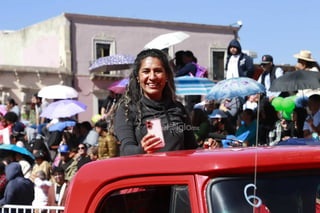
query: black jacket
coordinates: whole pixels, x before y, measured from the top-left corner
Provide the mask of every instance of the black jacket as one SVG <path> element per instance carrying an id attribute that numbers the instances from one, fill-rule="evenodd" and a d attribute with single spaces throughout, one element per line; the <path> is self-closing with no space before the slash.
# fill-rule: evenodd
<path id="1" fill-rule="evenodd" d="M 228 47 L 227 58 L 225 68 L 225 70 L 228 70 L 228 65 L 230 58 L 232 55 L 230 51 L 230 47 L 236 47 L 238 50 L 238 52 L 240 55 L 238 63 L 238 67 L 239 77 L 248 77 L 252 78 L 254 74 L 254 68 L 253 59 L 249 56 L 242 52 L 242 49 L 240 44 L 238 40 L 237 39 L 233 39 L 229 44 Z"/>
<path id="2" fill-rule="evenodd" d="M 189 149 L 193 149 L 197 148 L 197 143 L 196 143 L 189 116 L 187 115 L 184 106 L 179 102 L 174 102 L 167 99 L 160 101 L 154 101 L 147 98 L 143 97 L 141 101 L 142 105 L 142 119 L 139 123 L 137 107 L 135 106 L 130 106 L 129 119 L 127 121 L 124 104 L 121 105 L 117 111 L 115 117 L 115 133 L 120 142 L 120 156 L 129 155 L 140 154 L 144 153 L 140 141 L 147 133 L 146 124 L 147 119 L 160 118 L 165 142 L 165 147 L 159 150 L 159 152 L 163 151 L 167 151 Z"/>
<path id="3" fill-rule="evenodd" d="M 20 164 L 16 162 L 13 162 L 6 166 L 5 173 L 6 173 L 7 185 L 4 194 L 4 198 L 0 200 L 0 205 L 10 204 L 27 205 L 32 205 L 32 201 L 34 200 L 34 185 L 31 180 L 28 179 L 23 176 Z"/>

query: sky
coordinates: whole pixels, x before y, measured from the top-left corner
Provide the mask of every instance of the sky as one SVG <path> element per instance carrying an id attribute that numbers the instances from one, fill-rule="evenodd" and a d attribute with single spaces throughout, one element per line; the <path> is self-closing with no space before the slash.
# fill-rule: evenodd
<path id="1" fill-rule="evenodd" d="M 273 56 L 275 64 L 288 64 L 293 65 L 297 62 L 293 55 L 300 52 L 300 50 L 310 50 L 314 59 L 320 62 L 320 16 L 320 0 L 306 0 L 302 1 L 292 0 L 271 0 L 265 1 L 243 0 L 237 1 L 231 0 L 227 1 L 223 0 L 162 0 L 158 1 L 150 0 L 117 0 L 113 1 L 103 0 L 30 0 L 26 1 L 20 0 L 2 0 L 0 10 L 0 30 L 18 30 L 60 15 L 63 13 L 75 13 L 80 14 L 144 19 L 153 20 L 228 26 L 235 23 L 240 20 L 243 24 L 239 32 L 240 41 L 242 49 L 256 52 L 258 57 L 254 59 L 254 63 L 260 63 L 262 55 L 269 54 Z"/>

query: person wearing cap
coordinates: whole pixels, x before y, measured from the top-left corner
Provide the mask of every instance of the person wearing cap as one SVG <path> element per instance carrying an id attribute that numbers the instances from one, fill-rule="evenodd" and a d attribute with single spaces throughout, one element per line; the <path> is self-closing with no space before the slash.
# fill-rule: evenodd
<path id="1" fill-rule="evenodd" d="M 208 115 L 209 119 L 211 120 L 210 125 L 210 131 L 208 135 L 209 138 L 223 139 L 227 136 L 225 135 L 234 134 L 235 134 L 235 127 L 233 126 L 228 118 L 228 115 L 223 111 L 219 109 L 214 109 L 212 113 Z"/>
<path id="2" fill-rule="evenodd" d="M 252 78 L 254 74 L 254 68 L 253 59 L 249 56 L 246 54 L 242 52 L 242 48 L 239 41 L 236 39 L 232 39 L 234 40 L 231 40 L 228 46 L 227 52 L 227 56 L 225 68 L 226 74 L 226 79 L 232 78 L 235 77 L 248 77 Z"/>
<path id="3" fill-rule="evenodd" d="M 271 55 L 263 55 L 262 58 L 260 65 L 262 67 L 263 71 L 261 75 L 259 77 L 258 82 L 264 85 L 266 89 L 266 97 L 269 98 L 269 102 L 270 101 L 274 98 L 279 96 L 281 92 L 273 92 L 269 91 L 269 89 L 274 79 L 278 78 L 284 74 L 284 72 L 281 67 L 278 67 L 274 65 L 273 58 Z"/>
<path id="4" fill-rule="evenodd" d="M 58 165 L 58 167 L 60 167 L 64 170 L 65 174 L 65 179 L 68 181 L 70 181 L 78 170 L 77 164 L 78 162 L 73 158 L 71 156 L 70 150 L 67 144 L 61 144 L 58 149 L 58 151 L 60 155 L 60 159 Z"/>
<path id="5" fill-rule="evenodd" d="M 295 69 L 298 70 L 303 70 L 316 71 L 320 71 L 320 69 L 319 64 L 315 61 L 317 60 L 313 59 L 311 55 L 312 55 L 311 51 L 307 50 L 301 50 L 299 53 L 295 54 L 294 55 L 295 58 L 297 58 L 297 64 L 295 65 Z"/>

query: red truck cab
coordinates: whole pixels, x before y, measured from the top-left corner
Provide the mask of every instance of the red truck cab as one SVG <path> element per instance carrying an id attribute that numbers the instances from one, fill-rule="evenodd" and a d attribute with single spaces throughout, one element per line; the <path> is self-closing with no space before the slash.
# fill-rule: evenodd
<path id="1" fill-rule="evenodd" d="M 75 176 L 70 186 L 65 208 L 65 213 L 96 213 L 115 212 L 119 213 L 140 212 L 168 212 L 172 213 L 181 212 L 197 212 L 201 213 L 212 212 L 238 212 L 316 212 L 318 196 L 320 189 L 320 146 L 279 146 L 277 147 L 226 148 L 212 150 L 201 150 L 177 151 L 113 158 L 89 163 L 83 166 Z"/>

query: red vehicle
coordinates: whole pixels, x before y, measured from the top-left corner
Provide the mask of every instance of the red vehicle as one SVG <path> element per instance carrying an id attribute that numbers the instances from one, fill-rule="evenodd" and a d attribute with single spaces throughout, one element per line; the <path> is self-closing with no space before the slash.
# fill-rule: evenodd
<path id="1" fill-rule="evenodd" d="M 305 213 L 316 212 L 318 196 L 320 185 L 320 146 L 277 146 L 279 147 L 225 148 L 214 150 L 200 150 L 178 151 L 122 157 L 93 162 L 85 165 L 79 170 L 71 184 L 64 212 L 71 213 L 95 213 L 114 212 L 119 213 L 126 212 L 166 212 L 175 213 L 180 212 L 207 213 L 225 212 L 231 213 L 238 212 L 273 212 L 289 213 L 301 212 Z"/>

